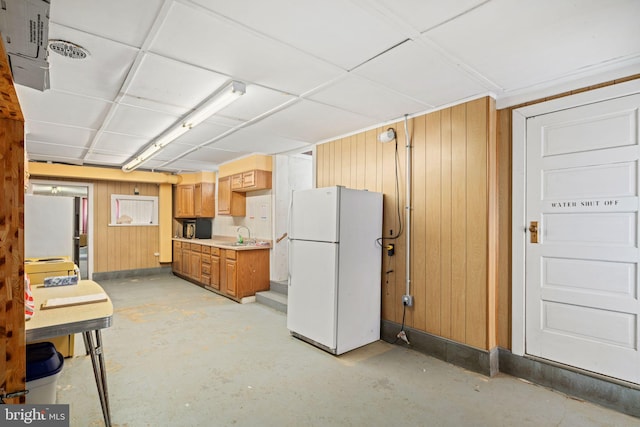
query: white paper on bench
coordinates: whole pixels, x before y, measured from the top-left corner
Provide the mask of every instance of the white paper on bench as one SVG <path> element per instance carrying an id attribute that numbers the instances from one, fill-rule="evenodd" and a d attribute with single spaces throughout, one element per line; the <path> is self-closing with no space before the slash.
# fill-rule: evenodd
<path id="1" fill-rule="evenodd" d="M 107 300 L 107 295 L 104 293 L 97 293 L 88 295 L 67 297 L 61 298 L 56 298 L 48 299 L 43 306 L 50 308 L 58 306 L 63 306 L 81 304 L 102 301 Z"/>

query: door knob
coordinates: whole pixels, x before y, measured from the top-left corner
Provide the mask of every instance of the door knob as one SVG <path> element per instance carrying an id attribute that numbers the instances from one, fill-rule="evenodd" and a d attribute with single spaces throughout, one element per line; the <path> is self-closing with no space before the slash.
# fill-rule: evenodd
<path id="1" fill-rule="evenodd" d="M 530 243 L 538 243 L 538 222 L 536 221 L 531 221 L 530 224 L 529 228 L 530 236 Z"/>

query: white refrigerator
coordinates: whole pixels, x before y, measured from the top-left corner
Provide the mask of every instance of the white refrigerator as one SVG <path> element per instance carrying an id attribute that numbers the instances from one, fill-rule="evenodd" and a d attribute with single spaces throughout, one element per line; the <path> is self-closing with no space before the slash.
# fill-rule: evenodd
<path id="1" fill-rule="evenodd" d="M 289 276 L 287 326 L 292 335 L 331 353 L 338 355 L 380 339 L 381 283 L 381 247 L 377 241 L 382 232 L 382 194 L 338 186 L 306 190 L 294 191 L 292 195 L 289 230 Z"/>

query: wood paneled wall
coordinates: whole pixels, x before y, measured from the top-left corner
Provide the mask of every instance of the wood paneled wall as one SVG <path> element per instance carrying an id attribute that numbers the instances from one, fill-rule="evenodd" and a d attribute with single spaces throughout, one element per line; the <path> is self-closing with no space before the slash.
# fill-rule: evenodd
<path id="1" fill-rule="evenodd" d="M 107 272 L 160 267 L 159 258 L 153 254 L 159 252 L 159 232 L 157 226 L 109 226 L 111 209 L 111 194 L 134 194 L 134 187 L 138 188 L 140 196 L 159 196 L 158 184 L 105 181 L 95 181 L 94 186 L 94 210 L 93 214 L 94 222 L 94 272 Z"/>
<path id="2" fill-rule="evenodd" d="M 414 306 L 406 309 L 405 320 L 407 326 L 483 349 L 493 348 L 496 342 L 497 202 L 497 156 L 495 144 L 495 106 L 492 98 L 484 98 L 411 119 L 408 126 L 412 141 L 411 293 L 414 297 Z M 384 218 L 383 233 L 386 238 L 405 228 L 405 170 L 406 148 L 404 122 L 392 125 L 397 134 L 397 159 L 394 142 L 383 144 L 377 142 L 377 135 L 387 128 L 380 128 L 317 146 L 317 187 L 339 185 L 384 193 Z M 395 244 L 395 256 L 390 257 L 383 250 L 382 295 L 382 317 L 401 324 L 403 317 L 402 296 L 405 292 L 406 269 L 405 265 L 406 237 L 404 231 L 400 238 L 384 242 Z M 396 185 L 396 165 L 398 170 Z"/>

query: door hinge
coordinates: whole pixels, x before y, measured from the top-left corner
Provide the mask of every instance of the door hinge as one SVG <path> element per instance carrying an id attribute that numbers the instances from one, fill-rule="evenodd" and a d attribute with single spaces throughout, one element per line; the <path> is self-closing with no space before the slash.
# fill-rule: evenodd
<path id="1" fill-rule="evenodd" d="M 29 393 L 29 390 L 22 390 L 14 392 L 8 393 L 4 393 L 4 389 L 0 393 L 0 404 L 6 404 L 5 399 L 9 399 L 17 397 L 23 396 Z"/>

